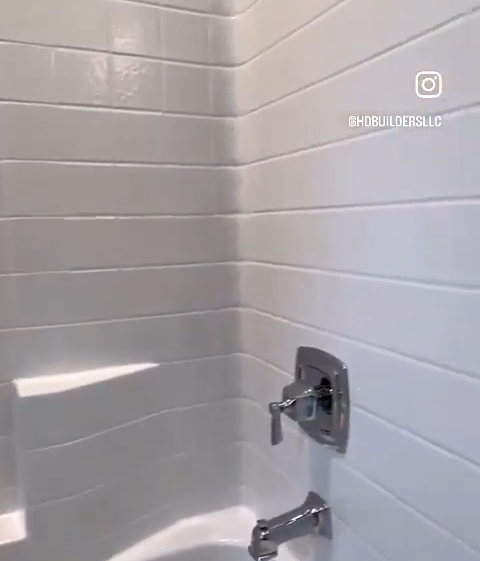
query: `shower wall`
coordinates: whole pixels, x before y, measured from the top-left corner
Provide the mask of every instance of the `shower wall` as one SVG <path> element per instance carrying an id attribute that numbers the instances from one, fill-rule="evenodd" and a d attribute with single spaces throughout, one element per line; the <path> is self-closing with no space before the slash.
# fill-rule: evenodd
<path id="1" fill-rule="evenodd" d="M 99 561 L 171 522 L 188 515 L 238 503 L 239 399 L 236 317 L 239 298 L 235 264 L 237 248 L 235 176 L 230 170 L 217 167 L 227 130 L 214 101 L 232 81 L 231 69 L 221 66 L 222 42 L 228 42 L 229 6 L 217 1 L 213 17 L 199 1 L 141 2 L 122 0 L 5 0 L 0 3 L 0 509 L 0 559 L 19 561 Z"/>
<path id="2" fill-rule="evenodd" d="M 242 375 L 245 391 L 258 405 L 250 405 L 244 498 L 264 518 L 300 504 L 310 488 L 329 500 L 334 514 L 334 541 L 317 540 L 315 549 L 300 558 L 328 561 L 478 560 L 480 549 L 477 496 L 480 491 L 480 450 L 477 439 L 480 363 L 478 333 L 480 328 L 478 251 L 475 240 L 480 236 L 480 169 L 475 151 L 480 141 L 480 73 L 478 63 L 480 23 L 479 0 L 444 1 L 322 0 L 260 0 L 236 22 L 236 104 L 241 118 L 235 122 L 233 161 L 239 164 L 241 204 Z M 349 366 L 352 404 L 350 444 L 346 457 L 338 457 L 303 439 L 287 421 L 286 441 L 270 448 L 267 403 L 280 397 L 282 387 L 292 378 L 296 348 L 301 345 L 317 346 L 338 356 Z M 349 127 L 349 115 L 443 115 L 441 128 L 396 128 L 384 131 Z M 444 94 L 435 99 L 419 99 L 415 93 L 415 74 L 430 69 L 443 74 Z"/>
<path id="3" fill-rule="evenodd" d="M 478 561 L 477 503 L 480 482 L 473 413 L 478 403 L 478 267 L 471 241 L 479 236 L 478 203 L 480 176 L 474 153 L 479 138 L 478 0 L 437 1 L 279 0 L 0 0 L 0 525 L 0 561 L 101 561 L 179 518 L 243 502 L 265 518 L 297 505 L 311 488 L 330 501 L 334 514 L 334 542 L 296 543 L 299 558 L 323 561 Z M 350 447 L 344 459 L 310 443 L 287 420 L 283 444 L 270 447 L 267 406 L 290 380 L 297 346 L 316 345 L 341 357 L 350 369 L 353 408 Z M 348 127 L 349 114 L 443 114 L 442 128 L 377 131 Z M 443 73 L 446 92 L 435 100 L 415 97 L 414 74 L 427 68 Z"/>

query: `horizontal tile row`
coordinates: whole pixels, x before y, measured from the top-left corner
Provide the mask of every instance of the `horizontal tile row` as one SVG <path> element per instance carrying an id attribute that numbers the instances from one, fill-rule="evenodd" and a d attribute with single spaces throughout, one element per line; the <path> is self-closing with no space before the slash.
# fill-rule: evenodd
<path id="1" fill-rule="evenodd" d="M 296 347 L 303 345 L 321 348 L 339 357 L 348 366 L 351 385 L 351 398 L 353 405 L 364 411 L 368 411 L 402 430 L 406 430 L 472 463 L 480 465 L 480 451 L 470 444 L 475 440 L 475 426 L 471 422 L 471 413 L 480 397 L 480 383 L 475 379 L 415 361 L 330 334 L 277 319 L 262 313 L 244 310 L 241 314 L 243 333 L 243 350 L 251 356 L 243 357 L 242 378 L 243 395 L 256 400 L 265 411 L 269 402 L 279 397 L 282 387 L 289 382 L 288 372 L 293 376 Z M 464 404 L 455 415 L 446 415 L 446 409 L 451 402 Z M 408 402 L 408 416 L 404 413 Z"/>
<path id="2" fill-rule="evenodd" d="M 69 271 L 82 269 L 144 267 L 231 261 L 235 259 L 237 236 L 235 219 L 219 217 L 133 217 L 129 218 L 107 217 L 83 217 L 0 220 L 0 231 L 4 240 L 10 240 L 10 244 L 3 249 L 5 257 L 10 256 L 3 263 L 3 273 L 34 273 L 44 271 Z"/>
<path id="3" fill-rule="evenodd" d="M 471 160 L 473 147 L 480 141 L 479 113 L 468 111 L 443 118 L 441 129 L 427 128 L 412 130 L 405 127 L 386 134 L 369 135 L 353 141 L 337 144 L 298 153 L 241 168 L 238 173 L 240 205 L 246 213 L 270 211 L 344 206 L 381 205 L 450 198 L 478 197 L 480 193 L 480 167 L 466 164 Z M 416 171 L 412 181 L 412 169 Z"/>
<path id="4" fill-rule="evenodd" d="M 222 114 L 224 110 L 221 105 L 217 108 L 217 99 L 223 99 L 233 77 L 229 69 L 167 62 L 135 56 L 117 55 L 95 52 L 69 50 L 14 43 L 0 43 L 0 71 L 4 77 L 0 86 L 0 100 L 41 103 L 102 106 L 157 111 L 214 115 Z"/>
<path id="5" fill-rule="evenodd" d="M 207 165 L 222 163 L 221 156 L 225 149 L 225 124 L 223 119 L 165 114 L 153 114 L 125 111 L 59 106 L 0 103 L 0 121 L 9 133 L 8 137 L 0 138 L 0 152 L 6 160 L 57 160 L 73 162 L 99 162 L 114 163 Z M 45 138 L 46 127 L 50 134 Z"/>
<path id="6" fill-rule="evenodd" d="M 446 71 L 444 75 L 451 83 L 451 87 L 446 87 L 445 95 L 452 95 L 456 92 L 467 87 L 467 81 L 458 80 L 460 67 L 453 71 L 441 61 L 452 50 L 445 48 L 446 41 L 465 49 L 461 58 L 450 58 L 450 65 L 455 60 L 462 60 L 464 67 L 472 69 L 471 80 L 476 72 L 473 59 L 465 54 L 475 52 L 473 43 L 479 24 L 480 18 L 477 14 L 458 26 L 446 27 L 426 37 L 425 32 L 436 28 L 463 13 L 467 13 L 479 3 L 475 0 L 463 0 L 454 4 L 425 2 L 421 3 L 409 0 L 407 8 L 405 3 L 385 4 L 378 0 L 369 0 L 365 2 L 306 2 L 294 14 L 285 0 L 275 10 L 276 26 L 257 21 L 260 32 L 252 42 L 252 23 L 239 19 L 238 27 L 240 59 L 244 59 L 263 52 L 249 63 L 236 70 L 236 97 L 237 111 L 243 114 L 330 77 L 417 37 L 423 35 L 414 45 L 417 55 L 417 71 L 423 68 L 433 68 Z M 293 30 L 295 26 L 292 17 L 306 21 L 306 14 L 302 14 L 302 10 L 310 11 L 317 10 L 319 16 L 308 25 L 271 48 L 265 47 L 273 41 L 267 35 L 276 35 L 280 32 L 279 19 L 284 27 Z M 368 20 L 368 31 L 366 35 L 357 33 L 356 22 L 362 19 Z M 263 10 L 267 19 L 272 17 L 272 7 L 265 1 L 258 4 L 258 11 Z M 413 73 L 408 83 L 413 89 L 414 79 Z M 309 61 L 315 56 L 315 64 L 298 62 Z M 387 60 L 398 54 L 389 52 Z M 410 14 L 410 18 L 404 18 L 405 10 Z M 258 17 L 252 9 L 251 18 Z M 459 39 L 460 32 L 464 34 L 463 39 Z M 350 38 L 349 42 L 344 41 L 345 36 Z"/>
<path id="7" fill-rule="evenodd" d="M 241 220 L 241 260 L 267 262 L 285 265 L 342 271 L 402 279 L 480 287 L 480 264 L 475 259 L 476 250 L 470 241 L 480 236 L 480 200 L 445 204 L 380 207 L 372 209 L 336 209 L 311 212 L 276 213 L 248 216 Z M 288 234 L 280 245 L 275 243 L 286 230 Z M 352 244 L 352 232 L 356 240 Z M 450 228 L 445 229 L 446 222 Z"/>
<path id="8" fill-rule="evenodd" d="M 0 276 L 0 294 L 11 295 L 10 301 L 6 303 L 0 323 L 1 328 L 41 326 L 154 316 L 238 307 L 239 301 L 236 267 L 232 264 L 203 265 L 194 266 L 70 273 L 37 274 L 14 276 Z"/>
<path id="9" fill-rule="evenodd" d="M 3 3 L 0 7 L 0 40 L 35 44 L 113 52 L 207 64 L 221 61 L 225 55 L 219 50 L 224 44 L 226 30 L 230 30 L 233 21 L 225 18 L 211 18 L 207 15 L 164 9 L 158 5 L 117 0 L 86 0 L 80 5 L 74 0 L 49 0 L 39 4 L 31 0 L 19 0 L 14 6 L 10 3 Z"/>
<path id="10" fill-rule="evenodd" d="M 476 336 L 480 314 L 478 292 L 459 289 L 448 289 L 356 276 L 254 264 L 242 265 L 242 300 L 245 306 L 325 331 L 397 352 L 457 371 L 468 372 L 478 377 L 480 360 Z"/>
<path id="11" fill-rule="evenodd" d="M 464 56 L 470 49 L 469 18 L 464 18 L 423 39 L 417 39 L 383 57 L 379 57 L 362 66 L 358 66 L 330 80 L 322 82 L 240 119 L 236 124 L 235 147 L 236 161 L 240 163 L 251 162 L 344 140 L 373 130 L 366 126 L 350 127 L 349 116 L 376 115 L 418 115 L 452 111 L 478 102 L 477 84 L 479 77 L 473 58 Z M 420 68 L 433 67 L 442 74 L 445 83 L 457 85 L 450 88 L 445 87 L 443 95 L 429 101 L 426 107 L 425 100 L 415 95 L 415 77 Z M 460 170 L 463 154 L 454 152 L 450 157 L 451 165 Z M 478 112 L 472 112 L 470 118 L 472 125 L 469 134 L 476 134 Z M 278 123 L 282 123 L 282 128 L 289 134 L 278 134 Z M 418 129 L 412 128 L 408 131 L 410 137 L 418 133 Z M 446 134 L 439 126 L 436 130 L 438 135 Z M 325 111 L 329 107 L 335 107 L 334 111 Z"/>
<path id="12" fill-rule="evenodd" d="M 92 323 L 0 331 L 0 347 L 1 355 L 0 375 L 5 380 L 28 377 L 34 377 L 94 369 L 116 365 L 128 365 L 142 363 L 164 363 L 233 353 L 237 352 L 237 310 L 231 309 L 187 314 Z"/>
<path id="13" fill-rule="evenodd" d="M 155 513 L 163 508 L 162 516 L 156 517 L 157 531 L 183 517 L 186 502 L 190 515 L 204 511 L 227 501 L 232 489 L 236 487 L 238 478 L 238 444 L 233 443 L 221 445 L 215 448 L 209 447 L 193 454 L 187 454 L 148 466 L 134 474 L 74 498 L 38 506 L 27 511 L 27 520 L 36 560 L 63 561 L 67 558 L 72 561 L 104 559 L 119 545 L 117 539 L 123 527 L 146 515 Z M 194 468 L 196 485 L 192 496 L 190 487 Z M 58 540 L 59 531 L 64 539 Z"/>
<path id="14" fill-rule="evenodd" d="M 16 405 L 22 444 L 27 451 L 52 447 L 90 437 L 121 425 L 125 425 L 159 413 L 163 411 L 185 408 L 242 396 L 238 373 L 240 362 L 235 354 L 160 365 L 105 380 L 59 393 L 34 394 L 20 397 Z M 18 384 L 28 390 L 30 380 L 19 380 Z M 79 372 L 84 379 L 88 376 L 88 372 Z M 90 415 L 84 415 L 87 407 Z M 209 437 L 210 429 L 205 436 Z"/>
<path id="15" fill-rule="evenodd" d="M 65 162 L 0 162 L 0 215 L 6 217 L 108 215 L 203 215 L 234 213 L 238 211 L 236 187 L 240 177 L 236 170 L 227 168 L 146 166 L 119 164 L 76 164 Z"/>
<path id="16" fill-rule="evenodd" d="M 162 411 L 149 417 L 104 432 L 81 440 L 54 447 L 22 453 L 20 457 L 20 466 L 24 475 L 25 499 L 27 506 L 76 496 L 108 482 L 116 480 L 136 472 L 145 466 L 181 454 L 198 450 L 205 446 L 239 440 L 241 436 L 240 419 L 242 399 L 225 399 L 216 402 L 171 410 Z"/>

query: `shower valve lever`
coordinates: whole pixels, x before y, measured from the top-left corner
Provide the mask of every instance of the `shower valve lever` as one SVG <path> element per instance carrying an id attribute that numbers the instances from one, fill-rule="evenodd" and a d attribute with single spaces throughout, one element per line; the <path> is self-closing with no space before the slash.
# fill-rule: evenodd
<path id="1" fill-rule="evenodd" d="M 315 418 L 316 412 L 317 395 L 314 389 L 306 386 L 300 382 L 294 382 L 290 387 L 292 397 L 288 397 L 282 401 L 278 402 L 273 402 L 269 404 L 269 410 L 271 417 L 271 444 L 276 445 L 282 442 L 283 438 L 283 431 L 282 427 L 281 414 L 287 411 L 291 412 L 296 421 L 307 421 Z"/>
<path id="2" fill-rule="evenodd" d="M 271 444 L 276 445 L 283 441 L 283 432 L 281 419 L 281 415 L 284 410 L 292 405 L 292 400 L 286 400 L 282 402 L 273 402 L 269 404 L 269 410 L 271 417 Z"/>

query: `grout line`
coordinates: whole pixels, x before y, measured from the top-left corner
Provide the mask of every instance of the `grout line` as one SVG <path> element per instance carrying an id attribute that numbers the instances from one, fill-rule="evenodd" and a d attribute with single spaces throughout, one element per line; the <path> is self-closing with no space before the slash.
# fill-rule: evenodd
<path id="1" fill-rule="evenodd" d="M 136 168 L 155 168 L 181 170 L 185 169 L 198 170 L 208 170 L 215 171 L 219 170 L 228 171 L 236 171 L 241 166 L 235 165 L 234 166 L 219 164 L 203 164 L 196 163 L 192 164 L 177 162 L 178 163 L 155 162 L 146 162 L 119 160 L 115 161 L 69 160 L 62 159 L 58 160 L 52 159 L 10 158 L 3 158 L 0 162 L 5 164 L 18 163 L 41 164 L 47 164 L 61 166 L 90 166 L 95 167 Z M 228 189 L 233 191 L 232 187 L 225 187 L 222 189 Z M 2 167 L 0 164 L 0 173 Z"/>
<path id="2" fill-rule="evenodd" d="M 222 19 L 228 16 L 222 16 L 222 14 L 216 14 L 208 11 L 196 10 L 192 8 L 187 8 L 164 4 L 160 4 L 154 0 L 108 0 L 111 5 L 111 3 L 124 4 L 131 4 L 140 7 L 153 8 L 161 12 L 169 12 L 190 15 L 194 17 L 207 18 L 217 18 Z"/>
<path id="3" fill-rule="evenodd" d="M 334 10 L 350 0 L 336 0 L 335 3 L 326 8 L 320 13 L 315 14 L 312 18 L 287 33 L 265 47 L 261 52 L 256 54 L 248 59 L 234 65 L 229 65 L 239 69 L 261 58 L 265 54 L 269 52 L 293 36 L 303 31 L 312 24 L 317 22 Z"/>
<path id="4" fill-rule="evenodd" d="M 444 27 L 459 21 L 479 11 L 480 11 L 480 6 L 464 12 L 462 12 L 451 17 L 410 37 L 373 55 L 373 56 L 358 63 L 355 66 L 369 62 L 400 47 L 407 45 L 412 42 Z M 324 16 L 335 10 L 340 8 L 344 4 L 352 0 L 337 0 L 337 2 L 321 13 L 315 15 L 315 17 L 281 38 L 281 39 L 271 44 L 260 53 L 248 60 L 240 64 L 236 65 L 237 69 L 258 58 L 283 42 L 302 31 L 314 23 L 317 23 Z M 348 67 L 340 72 L 351 68 Z"/>
<path id="5" fill-rule="evenodd" d="M 101 213 L 85 212 L 81 213 L 47 214 L 29 214 L 19 215 L 15 214 L 9 215 L 0 215 L 0 223 L 5 222 L 12 223 L 26 222 L 50 220 L 51 221 L 64 221 L 65 223 L 77 221 L 97 221 L 117 219 L 118 221 L 149 220 L 164 219 L 168 220 L 199 219 L 209 219 L 216 218 L 229 220 L 233 218 L 239 218 L 243 215 L 234 210 L 230 211 L 228 210 L 224 212 L 212 213 L 171 213 L 159 214 L 151 213 L 141 214 Z"/>
<path id="6" fill-rule="evenodd" d="M 48 159 L 16 158 L 8 157 L 0 161 L 4 163 L 36 163 L 66 165 L 84 165 L 103 166 L 126 167 L 159 167 L 169 169 L 193 169 L 197 170 L 204 169 L 214 170 L 219 169 L 225 169 L 230 170 L 235 169 L 240 169 L 245 164 L 223 165 L 217 165 L 213 163 L 196 163 L 166 162 L 148 160 L 142 161 L 126 161 L 125 159 L 117 160 L 82 160 Z"/>
<path id="7" fill-rule="evenodd" d="M 116 273 L 143 271 L 160 271 L 166 269 L 213 268 L 225 265 L 229 266 L 239 264 L 235 261 L 219 261 L 217 262 L 210 262 L 204 263 L 200 262 L 154 265 L 128 266 L 124 266 L 97 268 L 74 268 L 66 270 L 51 270 L 28 272 L 4 272 L 0 273 L 0 278 L 5 277 L 12 278 L 36 276 L 71 275 L 79 274 Z"/>
<path id="8" fill-rule="evenodd" d="M 445 196 L 418 198 L 379 201 L 368 203 L 345 203 L 303 206 L 284 208 L 280 207 L 276 208 L 270 207 L 262 209 L 243 209 L 236 215 L 241 219 L 254 219 L 258 217 L 274 215 L 295 215 L 299 214 L 303 215 L 334 212 L 359 212 L 373 210 L 382 210 L 391 208 L 400 209 L 414 207 L 431 207 L 449 205 L 460 205 L 469 202 L 477 204 L 480 203 L 480 188 L 479 194 L 461 195 L 457 196 L 453 195 Z"/>
<path id="9" fill-rule="evenodd" d="M 117 160 L 111 161 L 99 160 L 95 161 L 87 160 L 62 160 L 22 158 L 5 158 L 1 161 L 7 163 L 18 163 L 22 162 L 81 165 L 126 166 L 136 167 L 149 166 L 154 167 L 196 169 L 212 169 L 242 170 L 254 165 L 265 164 L 282 160 L 288 157 L 299 156 L 324 149 L 332 149 L 354 141 L 388 133 L 392 133 L 401 130 L 394 128 L 387 128 L 368 130 L 336 139 L 329 140 L 313 145 L 294 149 L 290 151 L 268 156 L 254 160 L 226 164 L 198 163 L 189 164 L 178 162 L 133 161 Z M 451 117 L 480 108 L 480 101 L 466 105 L 459 106 L 434 114 L 446 117 Z"/>
<path id="10" fill-rule="evenodd" d="M 238 310 L 238 307 L 225 307 L 227 308 L 222 308 L 198 311 L 172 313 L 152 315 L 153 316 L 133 316 L 126 318 L 107 319 L 101 320 L 86 321 L 71 323 L 66 323 L 43 325 L 21 327 L 1 328 L 0 333 L 7 332 L 29 331 L 43 329 L 51 329 L 75 327 L 105 325 L 117 323 L 124 323 L 137 321 L 159 319 L 176 317 L 200 316 L 223 313 L 224 312 L 232 312 Z"/>
<path id="11" fill-rule="evenodd" d="M 351 134 L 343 137 L 327 140 L 314 145 L 294 149 L 287 152 L 282 152 L 254 160 L 225 164 L 203 163 L 183 164 L 179 162 L 158 162 L 147 161 L 125 162 L 125 160 L 107 161 L 63 160 L 5 158 L 3 162 L 38 162 L 82 164 L 111 165 L 116 165 L 120 164 L 137 166 L 148 165 L 153 165 L 167 167 L 171 167 L 221 169 L 232 169 L 241 170 L 253 165 L 256 165 L 279 161 L 289 157 L 306 154 L 319 150 L 336 148 L 347 143 L 380 135 L 396 132 L 402 130 L 394 127 L 383 127 L 385 128 L 368 129 Z M 480 107 L 480 102 L 475 102 L 439 111 L 431 114 L 449 118 L 473 110 L 478 110 Z M 85 108 L 73 107 L 77 109 L 85 110 Z M 204 117 L 197 117 L 203 120 Z"/>
<path id="12" fill-rule="evenodd" d="M 400 128 L 390 127 L 383 127 L 385 128 L 367 129 L 362 132 L 360 128 L 358 133 L 334 139 L 327 140 L 314 145 L 295 149 L 288 152 L 284 152 L 250 161 L 234 164 L 232 166 L 240 169 L 251 165 L 255 165 L 278 161 L 290 156 L 300 155 L 305 154 L 322 149 L 335 148 L 351 142 L 376 136 L 394 132 L 402 130 Z M 476 110 L 480 108 L 480 101 L 465 104 L 433 113 L 431 115 L 446 117 L 451 117 L 472 110 Z M 430 115 L 425 112 L 425 116 Z"/>
<path id="13" fill-rule="evenodd" d="M 337 518 L 337 522 L 341 525 L 345 527 L 350 532 L 361 542 L 376 555 L 376 556 L 384 561 L 391 561 L 391 557 L 387 558 L 384 553 L 377 549 L 376 545 L 368 541 L 364 536 L 360 534 L 355 530 L 344 520 L 339 517 L 336 513 L 332 513 L 333 518 Z"/>
<path id="14" fill-rule="evenodd" d="M 8 107 L 15 106 L 41 107 L 67 109 L 74 111 L 86 111 L 104 114 L 108 113 L 123 114 L 138 114 L 152 116 L 177 117 L 185 117 L 194 120 L 204 120 L 223 121 L 224 117 L 207 113 L 196 113 L 182 112 L 166 111 L 158 109 L 150 109 L 119 106 L 111 106 L 99 104 L 85 104 L 56 101 L 47 102 L 41 101 L 29 101 L 0 98 L 0 104 Z"/>
<path id="15" fill-rule="evenodd" d="M 188 451 L 174 454 L 166 458 L 155 460 L 151 462 L 147 462 L 138 467 L 134 472 L 127 473 L 103 482 L 93 487 L 71 496 L 64 497 L 57 499 L 27 505 L 25 509 L 27 511 L 29 510 L 61 503 L 71 501 L 92 493 L 112 485 L 116 485 L 133 477 L 140 476 L 143 471 L 153 468 L 156 465 L 165 463 L 182 457 L 204 453 L 206 447 L 209 450 L 223 448 L 232 444 L 239 444 L 243 442 L 242 440 L 227 441 L 219 440 L 213 440 L 207 445 L 203 444 L 203 448 L 198 448 Z"/>
<path id="16" fill-rule="evenodd" d="M 433 449 L 438 453 L 451 459 L 451 458 L 459 460 L 480 474 L 480 463 L 473 460 L 451 449 L 424 436 L 409 428 L 403 427 L 362 405 L 355 404 L 354 408 L 359 410 L 368 417 L 373 418 L 378 422 L 396 430 L 401 433 L 407 434 L 412 440 L 420 442 L 427 448 Z"/>
<path id="17" fill-rule="evenodd" d="M 461 292 L 467 294 L 480 293 L 480 284 L 474 285 L 467 285 L 455 282 L 449 283 L 437 281 L 416 280 L 409 277 L 395 277 L 379 274 L 367 273 L 342 269 L 335 269 L 329 268 L 287 264 L 279 262 L 272 262 L 260 260 L 246 260 L 238 263 L 244 266 L 250 264 L 292 271 L 311 273 L 316 273 L 326 276 L 331 276 L 359 280 L 372 280 L 397 285 L 405 285 L 421 289 L 427 289 L 440 290 L 457 293 Z"/>
<path id="18" fill-rule="evenodd" d="M 474 205 L 480 204 L 480 191 L 479 194 L 439 196 L 434 196 L 416 199 L 388 200 L 369 203 L 347 203 L 301 206 L 285 208 L 243 209 L 244 210 L 235 209 L 212 213 L 203 212 L 193 213 L 169 213 L 161 214 L 153 213 L 133 214 L 106 212 L 99 213 L 89 212 L 76 213 L 65 211 L 60 214 L 8 214 L 0 215 L 0 222 L 5 221 L 60 220 L 104 219 L 113 218 L 121 220 L 130 219 L 140 220 L 159 219 L 182 219 L 219 218 L 247 220 L 279 215 L 284 216 L 309 215 L 337 213 L 360 213 L 366 211 L 377 211 L 394 209 L 427 208 L 446 206 L 459 206 L 468 203 Z M 75 166 L 77 163 L 40 161 L 48 165 L 58 165 Z M 104 166 L 112 167 L 113 164 L 83 163 L 77 165 L 90 165 L 94 167 Z M 162 163 L 152 167 L 163 168 Z M 21 162 L 28 163 L 27 159 Z"/>
<path id="19" fill-rule="evenodd" d="M 234 14 L 234 17 L 242 16 L 248 13 L 249 12 L 259 4 L 265 1 L 263 0 L 254 0 L 244 11 L 240 12 Z"/>
<path id="20" fill-rule="evenodd" d="M 319 86 L 331 81 L 373 62 L 383 59 L 385 56 L 425 38 L 447 27 L 455 25 L 460 21 L 468 18 L 473 13 L 471 11 L 458 14 L 436 25 L 414 34 L 403 40 L 378 51 L 373 54 L 354 63 L 347 64 L 346 66 L 301 87 L 287 93 L 274 100 L 261 104 L 243 113 L 237 113 L 235 117 L 244 117 L 249 116 L 278 103 Z M 334 8 L 345 2 L 352 0 L 341 0 Z M 321 16 L 305 25 L 307 27 L 321 17 Z M 267 53 L 269 49 L 260 54 Z"/>
<path id="21" fill-rule="evenodd" d="M 103 49 L 96 49 L 60 44 L 50 44 L 35 42 L 35 43 L 24 41 L 8 39 L 9 40 L 1 39 L 0 44 L 25 45 L 42 48 L 57 49 L 68 51 L 88 52 L 140 58 L 148 60 L 168 62 L 193 66 L 219 68 L 233 68 L 240 69 L 264 55 L 280 44 L 294 35 L 300 32 L 310 25 L 316 22 L 331 11 L 336 9 L 349 0 L 339 0 L 320 14 L 316 14 L 314 18 L 310 20 L 270 45 L 262 51 L 249 59 L 241 63 L 232 65 L 223 65 L 219 64 L 213 65 L 207 62 L 202 63 L 177 59 L 170 59 L 151 56 L 143 54 L 114 51 L 109 48 Z M 367 59 L 355 64 L 355 66 L 366 63 L 408 44 L 435 31 L 445 26 L 449 25 L 480 11 L 480 7 L 456 15 L 432 27 L 422 31 L 401 42 L 389 47 Z M 156 6 L 160 9 L 167 7 L 161 7 L 155 4 L 142 3 L 150 8 Z M 230 16 L 212 15 L 210 16 L 226 19 L 231 19 Z M 182 9 L 169 8 L 174 11 L 187 11 Z M 251 113 L 246 113 L 241 115 L 235 115 L 236 117 L 245 116 Z M 262 0 L 257 0 L 250 8 L 254 6 Z M 348 67 L 340 72 L 349 70 L 354 67 Z M 132 2 L 135 0 L 119 0 L 125 2 Z M 336 74 L 328 77 L 328 79 L 338 76 Z M 310 84 L 307 88 L 314 86 L 316 84 Z M 264 107 L 260 107 L 253 110 L 255 111 Z M 245 13 L 249 11 L 248 8 Z"/>
<path id="22" fill-rule="evenodd" d="M 109 47 L 104 48 L 90 48 L 86 47 L 61 44 L 51 44 L 39 42 L 31 42 L 15 39 L 0 39 L 0 45 L 21 45 L 36 48 L 56 50 L 71 52 L 97 54 L 103 54 L 107 55 L 131 58 L 137 58 L 144 59 L 148 61 L 170 63 L 192 66 L 193 67 L 208 68 L 212 66 L 209 62 L 203 63 L 178 59 L 173 59 L 160 57 L 156 57 L 152 55 L 141 53 L 126 52 L 113 50 Z M 219 69 L 224 67 L 217 64 Z"/>
<path id="23" fill-rule="evenodd" d="M 447 538 L 450 539 L 460 545 L 480 559 L 480 552 L 474 548 L 437 522 L 432 520 L 431 518 L 408 503 L 403 499 L 397 495 L 371 479 L 350 464 L 342 464 L 342 467 L 348 471 L 352 472 L 357 477 L 369 483 L 373 487 L 392 498 L 398 503 L 399 503 L 405 508 L 411 511 L 419 518 L 423 520 L 442 534 Z"/>
<path id="24" fill-rule="evenodd" d="M 140 6 L 155 7 L 162 11 L 181 13 L 187 15 L 189 14 L 196 17 L 198 16 L 216 19 L 232 19 L 236 17 L 241 16 L 250 11 L 255 5 L 262 0 L 256 0 L 242 12 L 230 14 L 223 14 L 206 10 L 197 10 L 193 8 L 180 7 L 166 4 L 159 5 L 155 0 L 115 0 L 116 2 L 132 4 Z"/>
<path id="25" fill-rule="evenodd" d="M 229 307 L 221 306 L 207 310 L 199 310 L 181 311 L 162 313 L 158 314 L 158 312 L 151 315 L 147 315 L 143 314 L 140 316 L 119 317 L 106 319 L 95 319 L 83 320 L 79 322 L 65 323 L 66 322 L 42 324 L 37 323 L 20 325 L 14 323 L 8 327 L 2 327 L 0 332 L 14 332 L 35 329 L 46 329 L 75 327 L 89 325 L 94 325 L 110 323 L 122 321 L 132 321 L 179 317 L 185 317 L 202 314 L 213 314 L 217 312 L 224 312 L 227 310 L 234 310 L 233 304 Z M 229 299 L 236 300 L 233 294 Z"/>
<path id="26" fill-rule="evenodd" d="M 328 336 L 337 338 L 341 341 L 355 344 L 370 351 L 374 351 L 381 354 L 413 362 L 419 365 L 433 367 L 447 373 L 452 373 L 452 369 L 445 365 L 433 362 L 385 347 L 363 341 L 350 336 L 306 323 L 301 322 L 284 317 L 262 310 L 245 306 L 241 306 L 240 310 L 261 315 L 289 325 L 307 329 L 315 333 L 324 334 Z M 455 369 L 455 375 L 463 376 L 478 383 L 480 379 L 478 375 L 471 372 Z"/>
<path id="27" fill-rule="evenodd" d="M 40 452 L 45 452 L 62 448 L 67 448 L 93 440 L 118 431 L 122 431 L 127 428 L 147 422 L 169 413 L 195 410 L 227 402 L 236 402 L 251 401 L 248 399 L 240 396 L 238 397 L 222 397 L 218 399 L 210 401 L 204 403 L 175 407 L 158 411 L 147 416 L 135 419 L 131 421 L 110 427 L 102 431 L 65 442 L 49 445 L 49 446 L 26 450 L 26 454 L 34 454 Z"/>

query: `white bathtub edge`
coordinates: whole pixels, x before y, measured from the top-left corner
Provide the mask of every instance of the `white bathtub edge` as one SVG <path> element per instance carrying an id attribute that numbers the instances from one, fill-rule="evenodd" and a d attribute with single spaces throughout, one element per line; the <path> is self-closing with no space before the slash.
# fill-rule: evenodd
<path id="1" fill-rule="evenodd" d="M 246 548 L 249 542 L 252 529 L 256 522 L 255 514 L 245 507 L 238 506 L 182 520 L 115 556 L 109 561 L 154 561 L 163 557 L 202 546 L 221 543 L 235 545 Z"/>

